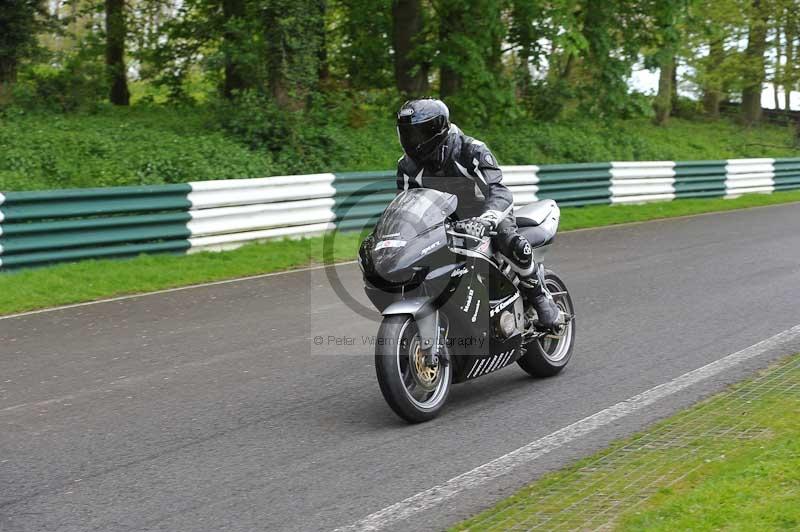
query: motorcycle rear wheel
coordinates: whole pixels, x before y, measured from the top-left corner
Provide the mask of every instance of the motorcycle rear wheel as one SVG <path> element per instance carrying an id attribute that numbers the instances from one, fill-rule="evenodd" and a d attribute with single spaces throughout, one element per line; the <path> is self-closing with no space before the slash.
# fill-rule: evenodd
<path id="1" fill-rule="evenodd" d="M 384 398 L 395 413 L 410 423 L 418 423 L 427 421 L 437 416 L 446 402 L 452 383 L 452 366 L 439 364 L 435 369 L 421 364 L 422 354 L 420 337 L 413 317 L 409 315 L 394 315 L 385 317 L 379 329 L 375 351 L 375 362 L 377 379 Z"/>
<path id="2" fill-rule="evenodd" d="M 532 340 L 526 344 L 526 353 L 517 361 L 520 367 L 534 377 L 551 377 L 561 372 L 567 365 L 572 355 L 575 341 L 575 321 L 572 317 L 564 327 L 563 335 L 549 335 Z M 549 269 L 545 271 L 545 284 L 562 312 L 570 316 L 574 316 L 574 307 L 570 296 L 565 284 L 561 278 Z"/>

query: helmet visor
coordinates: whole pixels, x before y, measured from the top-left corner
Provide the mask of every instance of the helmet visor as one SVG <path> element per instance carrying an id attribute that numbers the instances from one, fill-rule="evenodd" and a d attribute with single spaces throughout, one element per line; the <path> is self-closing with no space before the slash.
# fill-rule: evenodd
<path id="1" fill-rule="evenodd" d="M 427 144 L 443 132 L 443 121 L 440 116 L 424 122 L 415 124 L 398 124 L 398 133 L 402 147 L 406 153 L 413 157 L 417 157 L 425 155 L 425 153 L 436 146 Z"/>

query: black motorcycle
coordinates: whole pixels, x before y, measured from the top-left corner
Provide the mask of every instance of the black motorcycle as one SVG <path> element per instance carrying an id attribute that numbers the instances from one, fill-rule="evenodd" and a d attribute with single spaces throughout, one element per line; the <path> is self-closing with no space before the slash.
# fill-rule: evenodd
<path id="1" fill-rule="evenodd" d="M 525 303 L 517 286 L 519 282 L 516 266 L 492 247 L 491 237 L 477 238 L 458 231 L 458 221 L 454 218 L 458 200 L 454 195 L 430 189 L 418 188 L 401 192 L 385 210 L 372 233 L 360 244 L 359 259 L 367 295 L 384 317 L 376 337 L 375 364 L 380 388 L 387 402 L 399 416 L 410 422 L 427 421 L 436 416 L 445 404 L 451 385 L 487 375 L 515 362 L 532 376 L 541 377 L 555 376 L 566 366 L 572 354 L 575 337 L 574 309 L 569 293 L 563 281 L 552 271 L 539 270 L 538 274 L 562 312 L 562 324 L 555 331 L 538 327 L 535 310 Z M 520 208 L 515 214 L 520 231 L 533 246 L 535 262 L 540 265 L 542 257 L 556 235 L 560 211 L 555 201 L 544 200 Z"/>

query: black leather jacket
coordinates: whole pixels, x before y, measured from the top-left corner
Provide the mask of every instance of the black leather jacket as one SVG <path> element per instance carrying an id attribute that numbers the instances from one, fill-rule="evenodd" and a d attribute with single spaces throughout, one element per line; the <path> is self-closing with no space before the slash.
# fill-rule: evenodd
<path id="1" fill-rule="evenodd" d="M 502 173 L 495 158 L 484 143 L 463 134 L 457 126 L 451 125 L 447 138 L 436 155 L 438 160 L 419 165 L 405 154 L 398 162 L 397 177 L 397 190 L 424 187 L 451 193 L 458 197 L 457 217 L 464 218 L 479 216 L 487 211 L 496 211 L 505 217 L 512 213 L 513 197 L 511 192 L 502 182 Z"/>

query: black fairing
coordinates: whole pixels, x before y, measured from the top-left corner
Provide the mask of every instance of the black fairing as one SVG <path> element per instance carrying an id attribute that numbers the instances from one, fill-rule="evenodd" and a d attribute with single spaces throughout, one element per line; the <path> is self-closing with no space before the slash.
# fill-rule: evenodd
<path id="1" fill-rule="evenodd" d="M 447 247 L 447 237 L 444 222 L 456 210 L 457 200 L 453 195 L 427 189 L 412 189 L 400 193 L 387 208 L 379 220 L 373 232 L 362 244 L 360 251 L 362 268 L 369 281 L 375 286 L 388 288 L 409 283 L 417 278 L 421 279 L 431 269 L 446 264 L 448 257 L 439 252 Z"/>
<path id="2" fill-rule="evenodd" d="M 493 261 L 488 241 L 467 255 L 454 253 L 467 242 L 457 237 L 447 237 L 447 221 L 457 207 L 456 196 L 429 189 L 411 189 L 398 195 L 381 217 L 373 233 L 364 240 L 358 255 L 364 273 L 366 294 L 382 313 L 392 302 L 423 296 L 445 317 L 441 325 L 445 331 L 454 367 L 454 380 L 458 382 L 486 374 L 481 368 L 491 360 L 493 371 L 514 362 L 521 354 L 521 333 L 505 338 L 498 331 L 500 312 L 495 310 L 508 301 L 508 310 L 521 317 L 520 306 L 515 309 L 514 300 L 520 293 Z"/>

